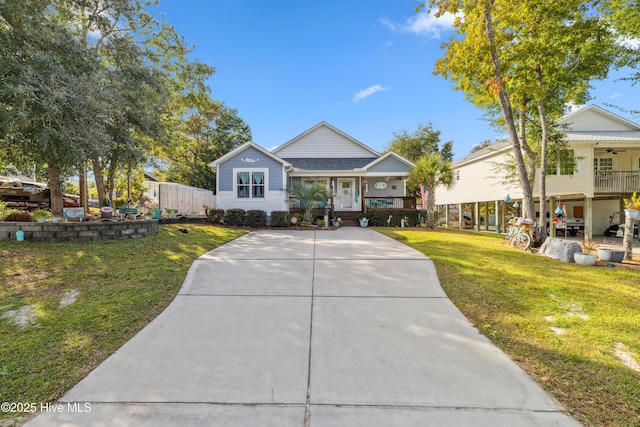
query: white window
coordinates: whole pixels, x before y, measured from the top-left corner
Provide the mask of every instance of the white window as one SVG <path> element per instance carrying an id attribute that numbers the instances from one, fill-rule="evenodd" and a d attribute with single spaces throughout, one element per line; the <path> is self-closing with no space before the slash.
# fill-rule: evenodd
<path id="1" fill-rule="evenodd" d="M 594 171 L 612 171 L 613 169 L 613 158 L 611 157 L 597 157 L 595 158 L 594 159 Z"/>
<path id="2" fill-rule="evenodd" d="M 235 193 L 238 198 L 246 199 L 247 198 L 265 198 L 265 189 L 267 178 L 266 170 L 235 170 L 236 179 L 235 182 Z"/>
<path id="3" fill-rule="evenodd" d="M 570 175 L 579 174 L 580 170 L 579 160 L 576 162 L 576 155 L 575 151 L 571 149 L 568 149 L 563 151 L 562 155 L 554 162 L 549 162 L 547 166 L 547 175 Z"/>

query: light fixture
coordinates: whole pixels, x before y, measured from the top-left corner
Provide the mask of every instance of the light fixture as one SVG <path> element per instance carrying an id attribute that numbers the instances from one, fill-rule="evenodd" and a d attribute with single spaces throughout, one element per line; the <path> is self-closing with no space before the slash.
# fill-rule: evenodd
<path id="1" fill-rule="evenodd" d="M 513 207 L 517 209 L 520 206 L 518 202 L 516 202 L 518 201 L 514 202 Z"/>

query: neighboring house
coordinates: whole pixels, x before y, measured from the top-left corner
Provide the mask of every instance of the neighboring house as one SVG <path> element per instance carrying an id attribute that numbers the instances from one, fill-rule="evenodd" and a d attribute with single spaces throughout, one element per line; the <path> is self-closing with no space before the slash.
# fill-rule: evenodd
<path id="1" fill-rule="evenodd" d="M 585 236 L 601 235 L 610 224 L 612 215 L 615 222 L 622 209 L 623 198 L 627 198 L 635 191 L 640 191 L 640 125 L 632 122 L 599 107 L 591 105 L 564 116 L 559 123 L 566 125 L 566 139 L 577 163 L 577 170 L 572 174 L 562 165 L 556 165 L 548 169 L 546 194 L 549 199 L 548 211 L 553 215 L 558 206 L 563 207 L 567 217 L 573 217 L 584 226 Z M 436 195 L 437 205 L 455 205 L 455 210 L 474 211 L 476 224 L 482 222 L 488 225 L 494 222 L 487 216 L 486 220 L 478 214 L 482 205 L 486 206 L 485 212 L 497 212 L 498 223 L 504 231 L 505 213 L 517 214 L 513 207 L 514 202 L 522 202 L 522 192 L 519 186 L 507 186 L 495 171 L 495 164 L 504 163 L 512 152 L 511 143 L 498 143 L 474 153 L 454 163 L 454 184 L 450 189 L 438 188 Z M 534 185 L 534 198 L 539 194 L 538 186 Z M 507 196 L 511 199 L 508 204 L 504 201 Z"/>
<path id="2" fill-rule="evenodd" d="M 331 204 L 332 215 L 354 215 L 369 208 L 415 208 L 414 198 L 406 197 L 406 181 L 413 163 L 392 152 L 381 154 L 324 121 L 273 150 L 269 151 L 251 142 L 246 143 L 209 164 L 216 172 L 217 180 L 216 205 L 221 209 L 240 208 L 246 210 L 284 211 L 297 207 L 289 192 L 297 184 L 323 183 L 335 194 Z"/>

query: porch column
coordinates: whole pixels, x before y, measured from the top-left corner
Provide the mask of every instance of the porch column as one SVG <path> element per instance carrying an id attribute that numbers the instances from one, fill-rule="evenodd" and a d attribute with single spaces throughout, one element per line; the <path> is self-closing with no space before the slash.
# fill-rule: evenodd
<path id="1" fill-rule="evenodd" d="M 464 229 L 464 214 L 463 210 L 464 208 L 464 204 L 460 203 L 459 205 L 458 203 L 459 219 L 459 229 Z"/>
<path id="2" fill-rule="evenodd" d="M 490 218 L 489 211 L 489 202 L 485 202 L 484 206 L 485 208 L 485 231 L 488 231 L 489 229 L 489 216 Z"/>
<path id="3" fill-rule="evenodd" d="M 557 203 L 557 198 L 553 196 L 549 198 L 549 205 L 548 209 L 549 215 L 549 236 L 554 237 L 556 236 L 556 224 L 554 220 L 555 218 L 555 207 Z"/>
<path id="4" fill-rule="evenodd" d="M 360 183 L 360 195 L 361 211 L 366 213 L 367 209 L 365 202 L 365 188 L 364 177 L 359 177 Z"/>
<path id="5" fill-rule="evenodd" d="M 584 202 L 585 211 L 584 226 L 584 241 L 591 241 L 593 237 L 593 214 L 592 210 L 593 206 L 593 198 L 585 197 Z"/>
<path id="6" fill-rule="evenodd" d="M 449 206 L 447 203 L 445 206 L 445 227 L 448 228 L 450 227 L 450 221 Z"/>
<path id="7" fill-rule="evenodd" d="M 502 233 L 501 232 L 501 208 L 500 210 L 501 201 L 497 200 L 494 202 L 495 206 L 495 232 L 498 234 Z"/>
<path id="8" fill-rule="evenodd" d="M 473 217 L 475 222 L 475 227 L 476 231 L 480 231 L 480 211 L 479 206 L 480 208 L 480 204 L 479 202 L 475 202 L 474 207 L 474 213 Z"/>

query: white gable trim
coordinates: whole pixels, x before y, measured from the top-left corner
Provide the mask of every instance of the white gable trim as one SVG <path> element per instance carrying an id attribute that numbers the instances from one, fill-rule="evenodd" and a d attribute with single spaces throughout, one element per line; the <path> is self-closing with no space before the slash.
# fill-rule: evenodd
<path id="1" fill-rule="evenodd" d="M 273 150 L 272 153 L 275 154 L 289 146 L 291 146 L 311 133 L 322 127 L 325 127 L 335 132 L 346 139 L 364 149 L 369 152 L 374 156 L 378 157 L 380 154 L 368 146 L 347 134 L 324 121 L 321 122 L 278 147 Z"/>
<path id="2" fill-rule="evenodd" d="M 611 120 L 629 128 L 632 130 L 636 130 L 640 131 L 640 125 L 602 108 L 598 106 L 592 104 L 585 107 L 581 108 L 562 117 L 557 123 L 564 124 L 570 124 L 573 119 L 578 116 L 588 111 L 591 111 L 595 113 L 603 116 Z"/>
<path id="3" fill-rule="evenodd" d="M 265 149 L 252 142 L 247 142 L 219 158 L 207 165 L 213 169 L 217 167 L 220 164 L 240 153 L 248 148 L 253 148 L 268 157 L 282 164 L 286 167 L 292 167 L 289 163 Z"/>
<path id="4" fill-rule="evenodd" d="M 377 164 L 383 161 L 389 157 L 393 157 L 409 166 L 409 167 L 413 167 L 414 165 L 412 162 L 396 153 L 391 151 L 390 151 L 360 169 L 355 169 L 357 170 L 366 171 Z"/>

